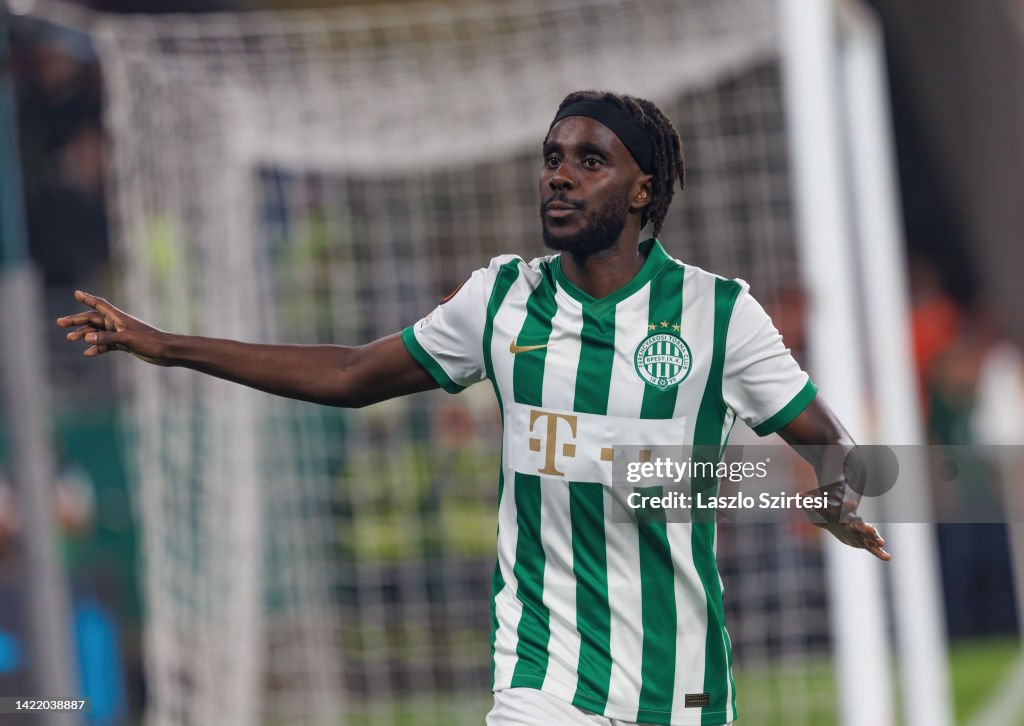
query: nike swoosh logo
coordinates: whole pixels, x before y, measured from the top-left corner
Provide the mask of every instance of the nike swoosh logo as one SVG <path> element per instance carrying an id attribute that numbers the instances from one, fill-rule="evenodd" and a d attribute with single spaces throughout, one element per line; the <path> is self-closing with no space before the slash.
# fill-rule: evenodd
<path id="1" fill-rule="evenodd" d="M 511 354 L 515 355 L 520 353 L 532 351 L 548 347 L 548 344 L 534 345 L 519 346 L 515 344 L 515 340 L 510 342 L 509 350 Z"/>

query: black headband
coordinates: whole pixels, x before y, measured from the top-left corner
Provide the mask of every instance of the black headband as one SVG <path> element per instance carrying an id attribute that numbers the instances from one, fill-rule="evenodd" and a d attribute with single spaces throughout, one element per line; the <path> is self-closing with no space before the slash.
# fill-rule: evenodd
<path id="1" fill-rule="evenodd" d="M 549 127 L 549 131 L 560 120 L 569 116 L 585 116 L 598 121 L 615 133 L 630 152 L 644 173 L 649 174 L 653 168 L 653 145 L 649 134 L 641 125 L 611 102 L 598 100 L 580 100 L 567 105 L 559 111 Z"/>

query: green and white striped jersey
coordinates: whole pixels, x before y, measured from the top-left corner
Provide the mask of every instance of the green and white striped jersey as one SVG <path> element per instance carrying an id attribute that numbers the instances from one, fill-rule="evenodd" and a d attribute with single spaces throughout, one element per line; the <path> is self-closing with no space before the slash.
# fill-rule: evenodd
<path id="1" fill-rule="evenodd" d="M 647 260 L 632 282 L 607 297 L 596 300 L 566 280 L 557 255 L 526 262 L 514 255 L 497 257 L 427 316 L 402 332 L 406 347 L 446 391 L 456 392 L 486 377 L 492 382 L 501 408 L 504 427 L 499 489 L 498 552 L 492 591 L 493 688 L 533 687 L 606 717 L 654 724 L 719 725 L 736 718 L 730 642 L 723 621 L 722 586 L 715 560 L 715 523 L 612 522 L 612 446 L 632 444 L 723 445 L 737 415 L 763 435 L 785 426 L 811 402 L 817 390 L 791 356 L 763 308 L 748 294 L 746 282 L 724 279 L 671 258 L 655 238 L 640 243 Z"/>

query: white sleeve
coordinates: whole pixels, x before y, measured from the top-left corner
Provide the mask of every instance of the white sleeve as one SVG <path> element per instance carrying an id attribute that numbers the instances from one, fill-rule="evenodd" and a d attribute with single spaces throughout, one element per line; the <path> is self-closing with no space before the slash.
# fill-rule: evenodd
<path id="1" fill-rule="evenodd" d="M 488 301 L 501 265 L 510 261 L 515 256 L 503 256 L 492 260 L 488 267 L 475 270 L 468 280 L 447 297 L 431 312 L 414 324 L 402 330 L 402 339 L 413 358 L 425 368 L 442 388 L 450 393 L 456 393 L 484 378 L 486 374 L 483 352 L 483 338 L 486 322 Z"/>
<path id="2" fill-rule="evenodd" d="M 730 409 L 759 435 L 764 436 L 783 428 L 805 409 L 815 397 L 817 389 L 795 360 L 766 312 L 749 293 L 747 283 L 738 279 L 742 287 L 734 306 L 727 333 L 723 375 L 723 397 Z"/>

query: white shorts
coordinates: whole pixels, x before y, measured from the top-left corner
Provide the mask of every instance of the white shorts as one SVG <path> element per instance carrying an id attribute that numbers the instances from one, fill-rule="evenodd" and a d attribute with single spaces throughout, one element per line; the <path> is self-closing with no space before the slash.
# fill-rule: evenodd
<path id="1" fill-rule="evenodd" d="M 559 726 L 634 726 L 634 722 L 613 719 L 580 709 L 562 700 L 536 689 L 519 687 L 501 690 L 494 693 L 494 705 L 486 718 L 486 726 L 551 726 L 555 724 Z"/>

